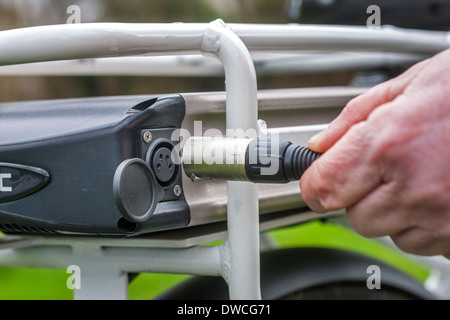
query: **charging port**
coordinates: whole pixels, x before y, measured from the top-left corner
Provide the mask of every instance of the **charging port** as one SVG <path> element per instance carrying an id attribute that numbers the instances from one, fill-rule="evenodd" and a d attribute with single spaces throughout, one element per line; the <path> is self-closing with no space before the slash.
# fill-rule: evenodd
<path id="1" fill-rule="evenodd" d="M 168 186 L 175 180 L 179 170 L 179 161 L 175 159 L 176 155 L 173 155 L 172 152 L 174 146 L 169 140 L 165 139 L 156 139 L 150 147 L 147 152 L 146 159 L 153 171 L 158 182 L 163 186 Z"/>

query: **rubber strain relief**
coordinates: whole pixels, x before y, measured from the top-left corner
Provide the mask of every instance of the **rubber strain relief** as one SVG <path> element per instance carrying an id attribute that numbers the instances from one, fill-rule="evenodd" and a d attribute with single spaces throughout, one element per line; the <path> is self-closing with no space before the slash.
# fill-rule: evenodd
<path id="1" fill-rule="evenodd" d="M 284 155 L 288 147 L 291 143 L 288 141 L 281 140 L 274 144 L 269 140 L 255 139 L 247 146 L 246 154 L 245 169 L 248 180 L 257 183 L 286 183 L 290 181 L 286 179 L 283 167 Z"/>
<path id="2" fill-rule="evenodd" d="M 292 181 L 300 180 L 300 179 L 303 174 L 309 167 L 313 162 L 319 158 L 321 154 L 310 150 L 309 148 L 303 146 L 299 146 L 291 144 L 286 150 L 284 159 L 283 164 L 285 175 L 287 180 Z"/>

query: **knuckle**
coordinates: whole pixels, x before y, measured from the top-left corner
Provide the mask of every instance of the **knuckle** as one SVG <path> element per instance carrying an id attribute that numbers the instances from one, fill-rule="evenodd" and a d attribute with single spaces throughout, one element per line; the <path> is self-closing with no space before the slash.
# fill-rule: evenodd
<path id="1" fill-rule="evenodd" d="M 310 176 L 303 178 L 300 183 L 301 192 L 303 200 L 309 205 L 311 209 L 318 213 L 324 213 L 328 211 L 333 210 L 336 208 L 335 200 L 332 184 L 326 174 L 317 173 L 310 177 Z"/>
<path id="2" fill-rule="evenodd" d="M 395 129 L 392 129 L 387 123 L 382 130 L 373 130 L 374 134 L 370 135 L 370 139 L 367 142 L 367 154 L 369 163 L 379 168 L 382 167 L 390 167 L 404 159 L 407 146 L 404 142 L 402 138 Z M 380 126 L 376 126 L 378 129 Z"/>
<path id="3" fill-rule="evenodd" d="M 433 240 L 433 236 L 428 232 L 417 227 L 413 227 L 403 232 L 391 236 L 392 241 L 395 243 L 398 248 L 407 253 L 422 255 L 429 255 L 434 254 Z"/>
<path id="4" fill-rule="evenodd" d="M 356 97 L 352 99 L 344 106 L 344 107 L 341 112 L 342 117 L 343 116 L 347 116 L 352 114 L 353 112 L 353 110 L 358 103 L 358 98 L 360 97 Z"/>
<path id="5" fill-rule="evenodd" d="M 336 210 L 341 208 L 340 202 L 338 200 L 332 193 L 323 191 L 320 197 L 319 196 L 319 201 L 321 205 L 321 206 L 326 212 Z"/>
<path id="6" fill-rule="evenodd" d="M 314 196 L 321 208 L 323 213 L 332 210 L 337 209 L 337 201 L 335 194 L 334 185 L 333 181 L 335 180 L 332 173 L 322 165 L 322 162 L 320 158 L 316 163 L 317 178 L 314 182 L 312 190 Z"/>
<path id="7" fill-rule="evenodd" d="M 377 236 L 373 227 L 369 222 L 370 220 L 363 217 L 361 213 L 350 208 L 348 208 L 347 211 L 347 218 L 354 230 L 356 232 L 360 235 L 369 238 Z"/>
<path id="8" fill-rule="evenodd" d="M 371 142 L 373 139 L 371 132 L 372 132 L 371 128 L 368 124 L 367 121 L 361 121 L 355 124 L 348 130 L 347 135 L 351 137 L 351 141 L 354 146 L 357 147 L 362 147 L 366 148 L 371 146 Z"/>
<path id="9" fill-rule="evenodd" d="M 419 250 L 419 246 L 415 243 L 410 241 L 405 241 L 402 237 L 392 236 L 391 237 L 391 238 L 395 245 L 401 250 L 407 253 L 413 254 L 417 254 L 422 250 Z"/>
<path id="10" fill-rule="evenodd" d="M 357 96 L 349 101 L 344 107 L 341 111 L 340 115 L 339 117 L 348 121 L 353 121 L 355 117 L 355 115 L 359 114 L 358 110 L 363 102 L 365 98 L 364 96 Z"/>

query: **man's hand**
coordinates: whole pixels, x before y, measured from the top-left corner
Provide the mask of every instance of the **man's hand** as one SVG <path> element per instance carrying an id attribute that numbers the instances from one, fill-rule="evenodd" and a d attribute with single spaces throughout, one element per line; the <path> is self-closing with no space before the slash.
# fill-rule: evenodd
<path id="1" fill-rule="evenodd" d="M 450 258 L 450 51 L 447 50 L 414 66 L 398 77 L 374 87 L 364 94 L 350 101 L 339 116 L 329 125 L 328 129 L 311 139 L 308 145 L 312 150 L 325 153 L 305 172 L 300 183 L 303 198 L 311 209 L 319 213 L 347 207 L 348 219 L 356 231 L 366 237 L 390 236 L 399 248 L 407 252 L 424 255 L 443 254 Z"/>

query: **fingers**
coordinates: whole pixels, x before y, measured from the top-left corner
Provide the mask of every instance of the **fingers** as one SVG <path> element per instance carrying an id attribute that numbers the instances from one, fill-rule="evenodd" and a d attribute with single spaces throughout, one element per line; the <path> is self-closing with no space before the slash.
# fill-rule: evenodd
<path id="1" fill-rule="evenodd" d="M 348 185 L 343 184 L 338 191 L 329 191 L 335 186 L 322 185 L 316 193 L 318 198 L 312 201 L 310 192 L 306 187 L 314 173 L 301 183 L 302 196 L 307 199 L 307 203 L 311 203 L 310 207 L 315 211 L 322 212 L 345 207 L 348 220 L 356 232 L 365 237 L 375 237 L 390 236 L 395 244 L 403 251 L 421 255 L 432 255 L 445 254 L 450 259 L 450 225 L 446 226 L 441 222 L 448 217 L 439 212 L 439 207 L 434 208 L 426 205 L 418 206 L 413 203 L 404 203 L 405 199 L 398 195 L 405 191 L 405 186 L 393 181 L 384 182 L 367 180 L 361 172 L 360 177 L 366 181 L 365 185 L 349 179 Z M 332 194 L 341 194 L 336 197 Z M 345 201 L 352 204 L 348 206 Z"/>
<path id="2" fill-rule="evenodd" d="M 380 184 L 380 185 L 353 205 L 347 208 L 347 218 L 354 229 L 361 235 L 367 237 L 378 237 L 400 233 L 413 227 L 410 210 L 404 210 L 404 206 L 399 206 L 397 195 L 399 188 L 394 181 Z"/>
<path id="3" fill-rule="evenodd" d="M 449 251 L 448 244 L 430 237 L 430 233 L 425 231 L 420 228 L 411 228 L 390 236 L 392 240 L 398 248 L 405 252 L 412 253 L 425 256 L 438 255 Z"/>
<path id="4" fill-rule="evenodd" d="M 448 221 L 450 212 L 446 209 L 437 207 L 423 206 L 418 206 L 410 207 L 407 213 L 411 226 L 399 232 L 390 235 L 394 243 L 405 252 L 428 256 L 433 255 L 445 255 L 450 258 L 450 224 L 446 223 Z M 396 214 L 398 210 L 391 213 Z"/>
<path id="5" fill-rule="evenodd" d="M 300 182 L 302 196 L 311 209 L 317 212 L 324 212 L 351 206 L 357 202 L 381 183 L 380 171 L 377 162 L 370 158 L 370 152 L 366 152 L 370 148 L 371 132 L 368 130 L 366 121 L 352 127 L 345 136 L 317 160 L 310 167 L 303 175 Z"/>
<path id="6" fill-rule="evenodd" d="M 366 120 L 371 112 L 378 107 L 393 100 L 404 92 L 404 91 L 422 69 L 428 64 L 430 60 L 425 60 L 410 68 L 404 73 L 396 78 L 390 80 L 374 87 L 365 93 L 357 97 L 350 101 L 335 120 L 331 122 L 328 128 L 324 131 L 311 138 L 308 143 L 308 147 L 315 152 L 323 153 L 336 143 L 353 125 L 362 121 Z"/>
<path id="7" fill-rule="evenodd" d="M 347 217 L 356 231 L 366 237 L 390 236 L 399 248 L 407 252 L 424 255 L 443 254 L 450 259 L 450 224 L 442 223 L 450 218 L 450 203 L 443 199 L 441 192 L 430 191 L 430 179 L 438 191 L 448 189 L 448 182 L 442 169 L 447 167 L 438 160 L 446 157 L 429 157 L 430 164 L 409 150 L 430 146 L 430 141 L 447 141 L 445 137 L 446 128 L 439 127 L 446 119 L 440 111 L 445 104 L 440 98 L 430 99 L 437 92 L 449 82 L 441 81 L 439 85 L 434 84 L 436 63 L 423 70 L 432 60 L 427 60 L 416 65 L 397 78 L 374 87 L 365 94 L 350 101 L 338 117 L 329 125 L 328 129 L 312 138 L 309 143 L 310 149 L 324 154 L 304 173 L 300 182 L 302 197 L 312 210 L 320 213 L 343 208 L 347 208 Z M 435 106 L 434 113 L 424 110 L 418 106 L 428 104 Z M 416 92 L 421 89 L 425 94 L 418 97 Z M 427 186 L 425 190 L 418 187 Z"/>

